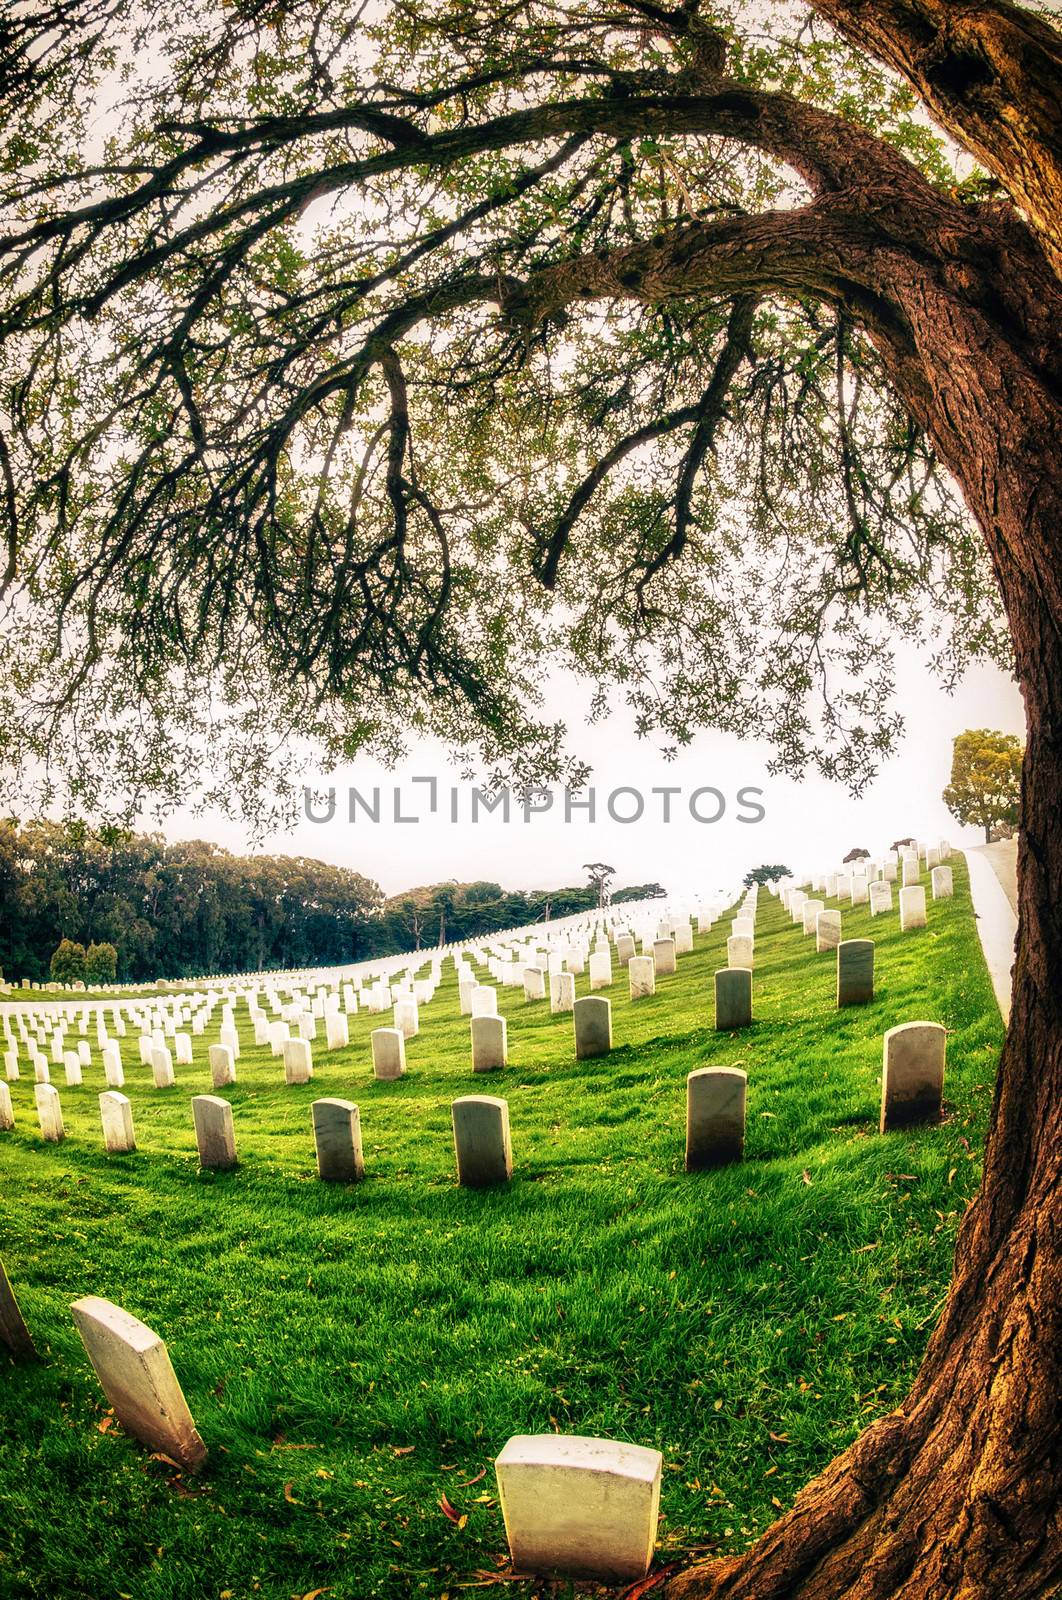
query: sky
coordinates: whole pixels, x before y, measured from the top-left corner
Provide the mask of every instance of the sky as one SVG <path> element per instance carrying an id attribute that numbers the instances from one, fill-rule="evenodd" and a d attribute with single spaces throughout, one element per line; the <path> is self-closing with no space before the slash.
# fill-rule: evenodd
<path id="1" fill-rule="evenodd" d="M 301 820 L 292 831 L 273 835 L 257 847 L 265 852 L 303 855 L 350 867 L 377 881 L 387 895 L 425 883 L 487 879 L 513 889 L 550 888 L 586 882 L 585 862 L 604 861 L 616 868 L 616 886 L 657 881 L 674 897 L 710 896 L 733 887 L 751 866 L 784 863 L 799 876 L 828 868 L 856 846 L 878 853 L 898 837 L 945 838 L 956 845 L 979 843 L 978 829 L 961 829 L 939 798 L 950 774 L 952 739 L 966 727 L 988 727 L 1025 736 L 1019 691 L 1007 674 L 988 666 L 973 667 L 953 694 L 945 693 L 913 650 L 897 653 L 897 706 L 906 721 L 905 737 L 874 783 L 857 799 L 842 786 L 811 775 L 801 782 L 768 774 L 769 746 L 705 731 L 671 763 L 648 741 L 638 741 L 623 711 L 590 728 L 569 720 L 573 747 L 592 764 L 596 819 L 576 809 L 566 821 L 562 791 L 555 791 L 551 808 L 528 819 L 514 800 L 507 824 L 499 812 L 471 821 L 472 789 L 438 746 L 424 741 L 392 772 L 368 760 L 313 779 L 314 789 L 336 788 L 336 815 L 329 821 Z M 172 814 L 161 827 L 168 839 L 208 838 L 237 853 L 255 853 L 242 825 L 217 813 L 186 810 Z M 379 788 L 378 822 L 355 802 L 355 822 L 350 822 L 348 792 L 353 785 L 370 807 Z M 639 820 L 621 823 L 608 815 L 608 799 L 619 817 L 645 807 Z M 435 778 L 437 810 L 430 812 L 430 787 L 415 778 Z M 667 803 L 653 788 L 679 788 Z M 451 821 L 451 789 L 456 789 L 458 821 Z M 396 787 L 400 815 L 417 821 L 394 821 Z M 564 715 L 565 705 L 547 706 L 552 715 Z"/>

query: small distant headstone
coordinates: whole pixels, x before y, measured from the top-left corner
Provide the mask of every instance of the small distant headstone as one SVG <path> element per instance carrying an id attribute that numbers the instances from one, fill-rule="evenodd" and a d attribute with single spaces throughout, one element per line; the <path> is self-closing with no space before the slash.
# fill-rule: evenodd
<path id="1" fill-rule="evenodd" d="M 931 877 L 932 898 L 936 900 L 953 897 L 953 870 L 950 866 L 937 865 L 932 868 Z"/>
<path id="2" fill-rule="evenodd" d="M 561 1014 L 572 1010 L 575 1000 L 575 976 L 571 971 L 550 973 L 549 992 L 551 1014 Z"/>
<path id="3" fill-rule="evenodd" d="M 891 883 L 885 880 L 876 880 L 869 885 L 869 897 L 870 913 L 872 917 L 885 913 L 891 912 L 893 903 Z"/>
<path id="4" fill-rule="evenodd" d="M 472 991 L 472 1016 L 492 1016 L 497 1014 L 497 994 L 495 988 L 488 984 L 475 984 Z"/>
<path id="5" fill-rule="evenodd" d="M 387 1081 L 396 1079 L 402 1076 L 406 1071 L 404 1037 L 399 1030 L 392 1028 L 377 1028 L 370 1034 L 372 1049 L 374 1074 L 377 1079 Z M 489 993 L 495 994 L 492 988 Z"/>
<path id="6" fill-rule="evenodd" d="M 32 1359 L 36 1357 L 36 1351 L 28 1328 L 23 1318 L 4 1266 L 0 1260 L 0 1340 L 15 1359 Z"/>
<path id="7" fill-rule="evenodd" d="M 851 886 L 851 903 L 855 905 L 867 903 L 869 895 L 869 887 L 867 878 L 862 875 L 853 875 Z"/>
<path id="8" fill-rule="evenodd" d="M 874 941 L 865 939 L 841 941 L 837 948 L 837 988 L 836 995 L 838 1007 L 871 1002 L 874 997 Z"/>
<path id="9" fill-rule="evenodd" d="M 144 1323 L 106 1300 L 89 1295 L 71 1306 L 74 1320 L 105 1395 L 124 1430 L 189 1471 L 198 1470 L 208 1453 L 192 1418 L 163 1341 Z"/>
<path id="10" fill-rule="evenodd" d="M 154 1045 L 151 1052 L 151 1065 L 155 1087 L 160 1089 L 173 1086 L 175 1082 L 175 1077 L 170 1049 L 163 1045 Z"/>
<path id="11" fill-rule="evenodd" d="M 926 1022 L 914 1022 L 891 1028 L 884 1036 L 880 1129 L 882 1133 L 923 1123 L 940 1121 L 945 1061 L 946 1031 L 942 1025 Z"/>
<path id="12" fill-rule="evenodd" d="M 212 1084 L 215 1089 L 226 1086 L 236 1081 L 235 1065 L 231 1050 L 227 1045 L 218 1044 L 209 1046 L 208 1055 Z"/>
<path id="13" fill-rule="evenodd" d="M 752 971 L 747 968 L 730 968 L 718 970 L 715 974 L 715 988 L 716 1030 L 721 1031 L 730 1031 L 750 1025 L 752 1021 Z"/>
<path id="14" fill-rule="evenodd" d="M 64 1056 L 64 1067 L 65 1079 L 68 1086 L 77 1086 L 82 1084 L 83 1080 L 82 1067 L 78 1051 L 65 1051 Z"/>
<path id="15" fill-rule="evenodd" d="M 512 1162 L 508 1105 L 504 1099 L 488 1096 L 465 1096 L 452 1102 L 452 1117 L 459 1184 L 464 1187 L 484 1187 L 508 1181 L 512 1173 Z"/>
<path id="16" fill-rule="evenodd" d="M 0 1130 L 9 1131 L 14 1128 L 15 1122 L 10 1090 L 6 1081 L 0 1080 Z"/>
<path id="17" fill-rule="evenodd" d="M 522 978 L 524 998 L 528 1001 L 540 1000 L 545 998 L 545 980 L 543 970 L 536 966 L 525 966 L 522 971 Z"/>
<path id="18" fill-rule="evenodd" d="M 504 1017 L 476 1017 L 471 1019 L 471 1044 L 473 1072 L 483 1072 L 505 1067 L 507 1063 L 507 1025 Z"/>
<path id="19" fill-rule="evenodd" d="M 631 1001 L 655 994 L 655 958 L 651 955 L 633 956 L 627 965 Z"/>
<path id="20" fill-rule="evenodd" d="M 927 922 L 925 890 L 920 884 L 900 889 L 900 920 L 901 932 L 914 928 L 925 927 Z"/>
<path id="21" fill-rule="evenodd" d="M 754 961 L 754 944 L 753 939 L 746 935 L 735 935 L 727 939 L 727 951 L 728 967 L 736 969 L 751 969 Z"/>
<path id="22" fill-rule="evenodd" d="M 105 1078 L 108 1088 L 118 1090 L 122 1089 L 124 1085 L 124 1075 L 120 1047 L 116 1042 L 109 1041 L 102 1046 L 101 1053 Z"/>
<path id="23" fill-rule="evenodd" d="M 402 1032 L 403 1036 L 408 1039 L 416 1036 L 419 1031 L 419 1010 L 416 1000 L 407 998 L 395 1002 L 393 1011 L 394 1027 Z"/>
<path id="24" fill-rule="evenodd" d="M 636 946 L 634 938 L 627 933 L 618 938 L 616 947 L 617 955 L 617 962 L 624 967 L 636 953 Z"/>
<path id="25" fill-rule="evenodd" d="M 59 1093 L 50 1083 L 36 1083 L 35 1088 L 35 1100 L 42 1138 L 48 1142 L 61 1142 L 65 1136 Z"/>
<path id="26" fill-rule="evenodd" d="M 191 1065 L 193 1061 L 192 1044 L 191 1036 L 183 1031 L 174 1034 L 174 1055 L 176 1064 Z"/>
<path id="27" fill-rule="evenodd" d="M 675 928 L 674 937 L 676 954 L 691 953 L 694 947 L 692 926 L 688 923 L 681 923 Z"/>
<path id="28" fill-rule="evenodd" d="M 128 1097 L 116 1090 L 109 1090 L 99 1095 L 99 1102 L 105 1149 L 108 1153 L 127 1153 L 136 1150 L 131 1104 Z"/>
<path id="29" fill-rule="evenodd" d="M 360 1181 L 364 1173 L 359 1107 L 352 1102 L 337 1098 L 324 1098 L 314 1101 L 311 1108 L 318 1172 L 320 1180 L 349 1183 Z"/>
<path id="30" fill-rule="evenodd" d="M 283 1048 L 283 1057 L 285 1081 L 288 1085 L 302 1085 L 308 1083 L 313 1075 L 311 1045 L 309 1041 L 301 1037 L 285 1040 Z"/>
<path id="31" fill-rule="evenodd" d="M 329 1010 L 325 1015 L 326 1029 L 326 1045 L 329 1050 L 345 1048 L 349 1045 L 349 1028 L 348 1017 L 346 1013 L 333 1010 Z"/>
<path id="32" fill-rule="evenodd" d="M 920 873 L 919 858 L 915 857 L 905 857 L 902 869 L 902 888 L 919 885 Z"/>
<path id="33" fill-rule="evenodd" d="M 576 1000 L 573 1009 L 576 1058 L 580 1060 L 593 1058 L 608 1053 L 612 1048 L 611 1003 L 606 997 L 590 995 Z"/>
<path id="34" fill-rule="evenodd" d="M 589 979 L 591 991 L 610 986 L 612 981 L 612 970 L 610 953 L 606 950 L 592 953 L 589 958 Z"/>
<path id="35" fill-rule="evenodd" d="M 655 965 L 656 976 L 668 975 L 677 972 L 677 956 L 675 940 L 671 937 L 659 938 L 654 941 L 652 954 Z"/>
<path id="36" fill-rule="evenodd" d="M 687 1172 L 711 1168 L 741 1160 L 743 1156 L 746 1112 L 747 1073 L 737 1068 L 720 1067 L 699 1069 L 687 1076 L 687 1123 L 685 1165 Z"/>
<path id="37" fill-rule="evenodd" d="M 228 1101 L 219 1096 L 201 1095 L 192 1097 L 192 1111 L 200 1165 L 204 1169 L 225 1171 L 235 1167 L 237 1162 L 232 1109 Z"/>
<path id="38" fill-rule="evenodd" d="M 841 941 L 841 912 L 837 910 L 823 910 L 816 915 L 816 949 L 817 953 L 836 949 Z"/>
<path id="39" fill-rule="evenodd" d="M 805 936 L 815 934 L 818 913 L 824 910 L 824 901 L 820 899 L 807 899 L 802 905 L 802 931 Z"/>
<path id="40" fill-rule="evenodd" d="M 510 1438 L 496 1460 L 495 1469 L 512 1564 L 516 1571 L 596 1579 L 612 1584 L 643 1578 L 649 1569 L 657 1537 L 662 1460 L 660 1452 L 624 1442 L 550 1433 Z"/>

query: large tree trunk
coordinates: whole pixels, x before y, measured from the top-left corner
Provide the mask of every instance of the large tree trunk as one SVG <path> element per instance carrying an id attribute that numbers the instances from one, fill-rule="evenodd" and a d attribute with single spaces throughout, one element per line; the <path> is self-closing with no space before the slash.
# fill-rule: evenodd
<path id="1" fill-rule="evenodd" d="M 1028 726 L 1019 850 L 1019 942 L 1010 1025 L 1001 1061 L 982 1187 L 961 1226 L 949 1299 L 908 1402 L 870 1428 L 799 1495 L 793 1507 L 746 1555 L 689 1570 L 666 1585 L 670 1600 L 1043 1600 L 1062 1586 L 1062 409 L 1058 359 L 1035 333 L 1045 297 L 1057 328 L 1062 326 L 1062 298 L 1035 248 L 1025 261 L 1000 259 L 1000 301 L 989 310 L 977 286 L 979 267 L 967 257 L 955 271 L 883 264 L 889 298 L 899 308 L 904 331 L 891 346 L 880 345 L 898 387 L 957 477 L 985 535 L 1012 631 Z"/>

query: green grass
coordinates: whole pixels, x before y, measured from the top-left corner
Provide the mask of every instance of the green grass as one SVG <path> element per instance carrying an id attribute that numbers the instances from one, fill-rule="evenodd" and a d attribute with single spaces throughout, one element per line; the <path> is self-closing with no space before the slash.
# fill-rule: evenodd
<path id="1" fill-rule="evenodd" d="M 173 1090 L 155 1091 L 130 1035 L 123 1051 L 140 1150 L 122 1158 L 103 1155 L 96 1094 L 104 1087 L 96 1053 L 81 1089 L 60 1088 L 68 1139 L 58 1148 L 39 1141 L 28 1075 L 12 1086 L 17 1130 L 0 1136 L 4 1259 L 44 1363 L 17 1367 L 0 1354 L 0 1596 L 152 1600 L 301 1596 L 323 1589 L 332 1600 L 457 1594 L 507 1565 L 491 1462 L 510 1434 L 555 1428 L 655 1445 L 665 1456 L 660 1552 L 743 1549 L 831 1456 L 905 1393 L 946 1290 L 956 1225 L 975 1190 L 1002 1029 L 981 955 L 960 857 L 954 901 L 929 905 L 929 928 L 901 936 L 897 917 L 845 910 L 844 936 L 876 939 L 878 999 L 868 1007 L 834 1010 L 834 958 L 817 954 L 767 893 L 760 902 L 752 1029 L 728 1038 L 712 1031 L 711 974 L 724 961 L 727 916 L 649 999 L 629 1004 L 623 972 L 611 991 L 616 1049 L 598 1062 L 573 1060 L 571 1020 L 502 990 L 512 1061 L 507 1071 L 473 1078 L 452 968 L 407 1050 L 408 1077 L 391 1085 L 372 1079 L 368 1031 L 386 1018 L 352 1018 L 350 1049 L 316 1053 L 313 1084 L 289 1089 L 268 1052 L 246 1047 L 231 1091 L 241 1166 L 225 1176 L 198 1172 L 188 1096 L 210 1090 L 204 1035 Z M 105 1295 L 163 1334 L 211 1458 L 198 1478 L 182 1478 L 112 1426 L 68 1311 L 83 1293 Z M 945 1124 L 907 1134 L 877 1135 L 882 1034 L 890 1025 L 923 1018 L 949 1027 Z M 682 1170 L 686 1073 L 706 1063 L 741 1065 L 749 1072 L 747 1159 L 739 1167 L 688 1177 Z M 448 1102 L 466 1092 L 504 1093 L 510 1104 L 515 1173 L 505 1190 L 466 1193 L 455 1185 Z M 368 1176 L 358 1187 L 325 1186 L 315 1178 L 309 1104 L 326 1093 L 360 1104 Z M 493 1599 L 529 1592 L 511 1581 L 476 1590 Z M 438 1506 L 443 1493 L 468 1523 L 456 1527 Z"/>

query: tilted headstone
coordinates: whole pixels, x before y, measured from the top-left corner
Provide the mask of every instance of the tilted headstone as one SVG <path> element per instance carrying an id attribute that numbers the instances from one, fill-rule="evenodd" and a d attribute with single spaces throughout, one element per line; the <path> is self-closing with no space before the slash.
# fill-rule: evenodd
<path id="1" fill-rule="evenodd" d="M 128 1097 L 116 1090 L 109 1090 L 98 1095 L 105 1150 L 109 1153 L 127 1153 L 136 1149 L 131 1105 Z"/>
<path id="2" fill-rule="evenodd" d="M 633 956 L 627 965 L 630 997 L 632 1001 L 655 994 L 655 958 L 651 955 Z"/>
<path id="3" fill-rule="evenodd" d="M 78 1331 L 105 1395 L 122 1429 L 190 1472 L 199 1469 L 208 1452 L 199 1435 L 174 1371 L 164 1342 L 142 1321 L 102 1298 L 88 1296 L 74 1303 L 71 1308 Z"/>
<path id="4" fill-rule="evenodd" d="M 715 1005 L 716 1017 L 715 1026 L 718 1031 L 730 1031 L 750 1025 L 752 1021 L 752 973 L 750 969 L 729 967 L 715 972 Z"/>
<path id="5" fill-rule="evenodd" d="M 816 952 L 820 953 L 836 949 L 841 941 L 841 912 L 837 910 L 823 910 L 816 915 Z"/>
<path id="6" fill-rule="evenodd" d="M 318 1173 L 320 1180 L 349 1183 L 360 1181 L 364 1173 L 359 1107 L 352 1102 L 337 1098 L 323 1098 L 314 1101 L 311 1108 Z"/>
<path id="7" fill-rule="evenodd" d="M 687 1076 L 687 1120 L 685 1166 L 687 1172 L 711 1168 L 743 1159 L 746 1113 L 747 1075 L 742 1069 L 719 1067 L 698 1069 Z"/>
<path id="8" fill-rule="evenodd" d="M 494 1463 L 512 1565 L 516 1571 L 597 1579 L 613 1584 L 643 1578 L 650 1567 L 657 1536 L 662 1460 L 658 1451 L 626 1443 L 580 1436 L 552 1434 L 511 1437 Z"/>
<path id="9" fill-rule="evenodd" d="M 15 1359 L 33 1359 L 37 1354 L 28 1328 L 23 1318 L 4 1266 L 0 1260 L 0 1340 Z"/>
<path id="10" fill-rule="evenodd" d="M 60 1100 L 57 1088 L 47 1083 L 36 1083 L 35 1088 L 35 1100 L 42 1138 L 48 1142 L 61 1142 L 65 1136 Z"/>
<path id="11" fill-rule="evenodd" d="M 406 1068 L 404 1042 L 404 1037 L 400 1031 L 392 1028 L 380 1028 L 372 1031 L 371 1038 L 374 1074 L 377 1079 L 387 1081 L 397 1079 L 405 1073 Z"/>
<path id="12" fill-rule="evenodd" d="M 231 1050 L 227 1045 L 218 1044 L 209 1046 L 208 1056 L 213 1088 L 221 1088 L 236 1081 L 235 1065 Z"/>
<path id="13" fill-rule="evenodd" d="M 865 939 L 844 940 L 837 946 L 837 978 L 836 1001 L 838 1007 L 871 1002 L 874 997 L 874 941 Z"/>
<path id="14" fill-rule="evenodd" d="M 907 931 L 911 929 L 925 927 L 927 923 L 926 900 L 924 887 L 918 885 L 900 889 L 900 921 L 901 931 Z"/>
<path id="15" fill-rule="evenodd" d="M 942 1025 L 928 1022 L 913 1022 L 890 1028 L 884 1036 L 881 1110 L 879 1127 L 882 1133 L 923 1123 L 939 1121 L 941 1116 L 947 1030 Z"/>
<path id="16" fill-rule="evenodd" d="M 210 1095 L 193 1096 L 191 1103 L 200 1167 L 210 1170 L 229 1170 L 237 1165 L 232 1106 L 223 1097 Z"/>
<path id="17" fill-rule="evenodd" d="M 283 1058 L 285 1082 L 289 1085 L 302 1085 L 308 1083 L 313 1075 L 311 1045 L 308 1040 L 300 1037 L 286 1040 L 283 1047 Z"/>
<path id="18" fill-rule="evenodd" d="M 573 1012 L 576 1058 L 581 1060 L 593 1058 L 608 1053 L 612 1047 L 611 1004 L 609 1000 L 601 996 L 583 996 L 574 1003 Z"/>
<path id="19" fill-rule="evenodd" d="M 508 1181 L 512 1173 L 512 1164 L 508 1104 L 504 1099 L 488 1096 L 465 1096 L 452 1101 L 452 1118 L 459 1185 L 463 1187 L 484 1187 Z"/>

